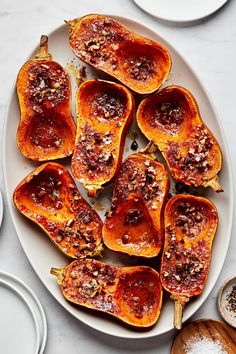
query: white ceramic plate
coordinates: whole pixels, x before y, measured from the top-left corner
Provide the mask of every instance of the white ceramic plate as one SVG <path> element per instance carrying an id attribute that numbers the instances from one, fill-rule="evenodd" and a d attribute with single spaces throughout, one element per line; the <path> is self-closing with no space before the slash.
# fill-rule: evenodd
<path id="1" fill-rule="evenodd" d="M 1 190 L 0 191 L 0 227 L 1 227 L 3 215 L 3 200 Z"/>
<path id="2" fill-rule="evenodd" d="M 164 303 L 160 318 L 156 325 L 150 329 L 140 332 L 128 327 L 108 316 L 71 305 L 63 298 L 55 279 L 49 272 L 51 267 L 56 267 L 68 263 L 67 259 L 53 246 L 44 233 L 34 224 L 25 218 L 16 210 L 12 201 L 13 192 L 17 184 L 31 171 L 35 168 L 36 164 L 25 159 L 18 150 L 16 143 L 16 134 L 19 118 L 19 108 L 15 90 L 12 90 L 6 117 L 4 139 L 4 156 L 3 160 L 5 181 L 8 201 L 11 214 L 18 236 L 26 254 L 34 269 L 47 288 L 63 307 L 77 318 L 88 325 L 105 333 L 124 338 L 141 338 L 159 335 L 172 329 L 173 317 L 173 304 L 168 299 Z M 231 231 L 233 202 L 232 181 L 229 158 L 222 129 L 208 95 L 191 68 L 174 48 L 153 31 L 138 23 L 124 18 L 117 18 L 134 31 L 163 43 L 170 51 L 173 61 L 172 72 L 168 81 L 165 85 L 173 83 L 183 85 L 193 93 L 199 104 L 202 116 L 209 127 L 213 131 L 221 146 L 224 158 L 224 163 L 220 177 L 225 193 L 218 194 L 208 190 L 204 193 L 216 204 L 219 211 L 220 222 L 217 234 L 214 242 L 212 264 L 207 283 L 203 294 L 187 304 L 184 314 L 184 321 L 193 315 L 205 300 L 212 289 L 222 268 L 228 247 Z M 49 41 L 50 51 L 56 60 L 65 66 L 74 56 L 69 47 L 67 28 L 63 25 L 49 35 Z M 139 264 L 143 262 L 133 257 L 123 256 L 107 251 L 103 259 L 114 264 Z M 107 192 L 102 194 L 98 201 L 104 206 L 104 210 L 99 212 L 103 219 L 110 202 L 111 191 L 109 187 Z M 134 123 L 131 130 L 138 131 L 138 142 L 140 148 L 147 143 Z M 128 134 L 124 155 L 131 154 L 130 146 L 132 139 Z M 87 198 L 84 188 L 78 184 L 81 194 Z M 94 71 L 89 69 L 89 77 L 96 75 Z M 153 259 L 152 265 L 157 265 L 157 260 Z M 76 64 L 82 63 L 78 60 L 74 59 Z"/>
<path id="3" fill-rule="evenodd" d="M 135 3 L 142 9 L 148 13 L 160 19 L 165 20 L 170 22 L 174 22 L 183 23 L 197 21 L 204 18 L 209 16 L 221 8 L 228 0 L 203 0 L 205 1 L 197 0 L 134 0 Z"/>
<path id="4" fill-rule="evenodd" d="M 28 286 L 16 277 L 6 272 L 0 271 L 0 322 L 1 333 L 0 350 L 1 353 L 6 353 L 43 354 L 45 347 L 47 336 L 47 329 L 46 318 L 42 307 L 38 299 Z"/>

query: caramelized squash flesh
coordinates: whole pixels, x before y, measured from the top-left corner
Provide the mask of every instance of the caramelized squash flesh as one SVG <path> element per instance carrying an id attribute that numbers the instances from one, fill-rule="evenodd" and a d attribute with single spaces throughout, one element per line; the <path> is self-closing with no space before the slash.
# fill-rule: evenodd
<path id="1" fill-rule="evenodd" d="M 135 106 L 132 94 L 124 87 L 118 84 L 102 80 L 89 80 L 82 84 L 78 90 L 76 99 L 77 121 L 77 129 L 75 147 L 74 153 L 72 159 L 72 169 L 73 175 L 87 188 L 89 196 L 96 196 L 97 191 L 101 190 L 105 184 L 113 180 L 120 166 L 126 133 L 132 121 Z"/>
<path id="2" fill-rule="evenodd" d="M 58 269 L 52 267 L 51 273 L 57 276 L 60 287 L 63 294 L 66 299 L 74 304 L 101 311 L 114 316 L 127 324 L 138 327 L 149 327 L 155 324 L 159 316 L 162 304 L 162 289 L 159 278 L 159 274 L 153 269 L 147 266 L 121 267 L 110 265 L 98 261 L 86 259 L 88 260 L 77 260 L 68 265 Z"/>
<path id="3" fill-rule="evenodd" d="M 70 38 L 69 38 L 71 47 L 76 56 L 87 63 L 100 70 L 114 77 L 134 91 L 141 94 L 147 94 L 153 92 L 159 88 L 168 76 L 171 68 L 171 60 L 170 55 L 166 48 L 161 44 L 132 32 L 122 24 L 116 20 L 103 15 L 92 14 L 66 22 L 69 28 Z"/>
<path id="4" fill-rule="evenodd" d="M 66 255 L 73 258 L 82 258 L 88 256 L 99 255 L 102 248 L 101 244 L 102 238 L 101 232 L 102 230 L 102 223 L 98 215 L 82 197 L 79 192 L 74 181 L 65 167 L 55 163 L 46 163 L 36 169 L 26 177 L 23 180 L 16 188 L 14 194 L 14 202 L 17 208 L 23 215 L 31 220 L 44 230 L 53 243 Z"/>
<path id="5" fill-rule="evenodd" d="M 211 260 L 212 243 L 217 229 L 218 221 L 218 215 L 216 207 L 208 199 L 185 194 L 180 194 L 171 198 L 166 205 L 164 218 L 165 228 L 165 239 L 160 270 L 162 286 L 171 294 L 171 298 L 176 301 L 176 306 L 183 305 L 193 296 L 200 295 L 205 286 Z M 181 318 L 179 318 L 177 327 L 180 327 Z"/>
<path id="6" fill-rule="evenodd" d="M 178 86 L 169 86 L 142 101 L 138 108 L 137 115 L 138 124 L 145 136 L 157 146 L 165 158 L 171 173 L 174 179 L 187 185 L 211 187 L 217 191 L 223 191 L 218 182 L 218 174 L 221 169 L 222 163 L 222 157 L 219 145 L 211 132 L 201 118 L 197 104 L 191 93 L 185 88 Z"/>
<path id="7" fill-rule="evenodd" d="M 52 60 L 51 56 L 48 52 L 46 36 L 42 36 L 39 53 L 34 58 L 25 63 L 18 74 L 17 83 L 17 90 L 21 112 L 21 116 L 17 133 L 17 143 L 20 150 L 23 155 L 28 158 L 37 161 L 42 161 L 62 158 L 71 155 L 74 147 L 75 135 L 76 130 L 74 121 L 70 111 L 71 97 L 71 90 L 69 77 L 61 65 Z"/>
<path id="8" fill-rule="evenodd" d="M 147 258 L 157 256 L 163 244 L 163 225 L 162 220 L 164 207 L 167 197 L 169 189 L 169 180 L 168 173 L 164 165 L 144 154 L 135 154 L 128 157 L 123 164 L 117 178 L 113 194 L 111 210 L 107 213 L 103 228 L 103 240 L 107 247 L 113 250 Z"/>

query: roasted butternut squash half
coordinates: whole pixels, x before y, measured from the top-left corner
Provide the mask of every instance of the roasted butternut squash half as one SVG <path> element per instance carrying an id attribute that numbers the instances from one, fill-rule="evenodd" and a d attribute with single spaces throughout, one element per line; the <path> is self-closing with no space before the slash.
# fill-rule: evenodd
<path id="1" fill-rule="evenodd" d="M 151 268 L 146 266 L 120 267 L 106 264 L 95 260 L 88 259 L 84 260 L 77 260 L 66 266 L 61 267 L 60 269 L 52 268 L 51 274 L 56 275 L 63 295 L 66 299 L 74 304 L 80 305 L 88 308 L 101 311 L 114 316 L 127 324 L 138 327 L 149 327 L 155 324 L 159 316 L 162 304 L 162 289 L 158 272 Z"/>
<path id="2" fill-rule="evenodd" d="M 160 274 L 163 287 L 171 294 L 171 299 L 175 300 L 175 316 L 174 325 L 177 329 L 181 329 L 182 317 L 182 309 L 187 301 L 192 297 L 201 294 L 204 288 L 206 282 L 211 260 L 212 243 L 217 229 L 218 221 L 218 216 L 217 209 L 211 201 L 203 197 L 198 197 L 185 194 L 180 194 L 171 198 L 166 205 L 164 216 L 165 230 L 165 239 L 162 257 Z"/>
<path id="3" fill-rule="evenodd" d="M 66 255 L 72 258 L 81 258 L 91 256 L 100 255 L 102 248 L 102 223 L 98 215 L 85 200 L 81 196 L 74 181 L 66 168 L 60 164 L 52 163 L 47 163 L 40 166 L 23 179 L 21 183 L 16 188 L 14 194 L 14 202 L 17 209 L 26 217 L 34 222 L 43 229 L 52 242 Z"/>
<path id="4" fill-rule="evenodd" d="M 113 180 L 121 164 L 125 138 L 127 130 L 132 122 L 135 106 L 135 102 L 131 93 L 123 86 L 116 83 L 100 80 L 90 80 L 85 82 L 79 87 L 76 97 L 77 129 L 75 147 L 72 159 L 72 172 L 76 179 L 83 183 L 88 192 L 89 196 L 95 197 L 97 192 L 102 189 L 104 185 Z"/>
<path id="5" fill-rule="evenodd" d="M 148 94 L 153 92 L 159 88 L 168 76 L 171 68 L 171 58 L 167 49 L 161 44 L 132 32 L 122 24 L 116 20 L 103 15 L 92 14 L 66 22 L 69 29 L 69 39 L 70 45 L 75 55 L 85 62 L 117 79 L 135 92 L 142 94 Z"/>
<path id="6" fill-rule="evenodd" d="M 222 163 L 222 156 L 220 148 L 215 138 L 201 118 L 197 103 L 191 93 L 185 88 L 178 86 L 169 86 L 143 100 L 139 106 L 137 112 L 137 121 L 140 128 L 144 135 L 157 146 L 165 158 L 171 173 L 174 179 L 187 185 L 211 187 L 217 191 L 223 191 L 218 181 L 218 174 L 221 169 Z"/>
<path id="7" fill-rule="evenodd" d="M 150 157 L 140 153 L 129 156 L 122 165 L 114 188 L 111 208 L 106 217 L 103 228 L 103 240 L 106 246 L 110 249 L 132 255 L 150 258 L 158 255 L 163 245 L 164 236 L 163 223 L 163 212 L 169 189 L 169 178 L 168 173 L 164 165 Z"/>
<path id="8" fill-rule="evenodd" d="M 63 158 L 72 154 L 74 147 L 76 129 L 74 121 L 70 111 L 71 99 L 71 90 L 69 77 L 61 65 L 54 61 L 48 51 L 48 40 L 47 36 L 41 36 L 39 53 L 32 59 L 26 62 L 20 70 L 16 83 L 21 115 L 17 133 L 17 142 L 20 152 L 27 158 L 37 161 L 43 161 Z"/>

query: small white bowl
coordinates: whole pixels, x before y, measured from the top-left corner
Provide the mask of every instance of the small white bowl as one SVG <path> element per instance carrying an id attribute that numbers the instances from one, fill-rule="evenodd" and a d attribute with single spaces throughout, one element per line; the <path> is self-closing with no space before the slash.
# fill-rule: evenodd
<path id="1" fill-rule="evenodd" d="M 236 288 L 236 277 L 233 277 L 225 282 L 218 292 L 217 303 L 218 309 L 223 319 L 230 325 L 235 328 L 236 328 L 236 310 L 235 308 L 235 312 L 230 309 L 229 299 L 229 295 L 233 289 L 234 285 Z"/>
<path id="2" fill-rule="evenodd" d="M 220 9 L 228 0 L 206 0 L 202 1 L 196 0 L 154 0 L 133 0 L 141 9 L 155 17 L 160 19 L 166 21 L 177 24 L 193 23 L 194 22 L 199 21 L 211 15 Z"/>

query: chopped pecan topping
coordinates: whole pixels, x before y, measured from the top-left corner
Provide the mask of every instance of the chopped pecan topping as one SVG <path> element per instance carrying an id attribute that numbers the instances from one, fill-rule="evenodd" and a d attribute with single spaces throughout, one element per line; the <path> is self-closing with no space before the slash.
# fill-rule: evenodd
<path id="1" fill-rule="evenodd" d="M 143 219 L 144 216 L 142 210 L 138 209 L 131 209 L 127 212 L 126 217 L 126 224 L 129 225 L 137 225 L 141 223 Z"/>
<path id="2" fill-rule="evenodd" d="M 150 119 L 150 123 L 152 126 L 159 125 L 157 126 L 162 126 L 171 133 L 176 134 L 184 120 L 184 116 L 185 112 L 183 108 L 175 101 L 171 102 L 162 102 L 157 104 L 154 114 L 151 120 Z"/>
<path id="3" fill-rule="evenodd" d="M 151 76 L 152 76 L 156 74 L 156 70 L 154 61 L 149 58 L 145 56 L 142 56 L 138 58 L 128 59 L 124 61 L 124 67 L 133 79 L 139 80 L 140 81 L 144 81 Z"/>

